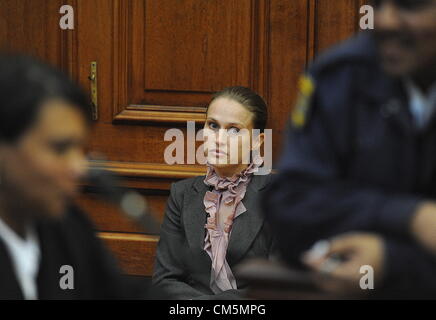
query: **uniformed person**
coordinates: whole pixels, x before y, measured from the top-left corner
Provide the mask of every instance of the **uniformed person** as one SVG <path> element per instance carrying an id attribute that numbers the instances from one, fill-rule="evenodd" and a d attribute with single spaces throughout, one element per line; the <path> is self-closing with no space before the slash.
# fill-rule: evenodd
<path id="1" fill-rule="evenodd" d="M 292 113 L 282 158 L 278 166 L 279 172 L 271 189 L 265 197 L 265 211 L 276 232 L 285 259 L 293 265 L 330 273 L 348 284 L 331 290 L 343 293 L 359 289 L 360 267 L 367 264 L 373 267 L 375 278 L 375 297 L 436 297 L 436 115 L 436 0 L 381 0 L 373 2 L 375 13 L 375 30 L 363 32 L 318 58 L 301 79 L 299 84 L 300 96 Z M 308 251 L 318 240 L 330 239 L 330 247 L 324 247 L 324 253 Z"/>

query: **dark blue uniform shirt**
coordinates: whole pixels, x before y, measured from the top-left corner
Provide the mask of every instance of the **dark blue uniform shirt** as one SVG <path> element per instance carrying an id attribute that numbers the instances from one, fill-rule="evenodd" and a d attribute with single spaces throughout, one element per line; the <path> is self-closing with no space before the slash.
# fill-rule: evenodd
<path id="1" fill-rule="evenodd" d="M 342 44 L 318 58 L 308 71 L 308 76 L 313 79 L 314 87 L 313 94 L 300 100 L 304 105 L 299 125 L 291 124 L 284 142 L 284 152 L 278 166 L 279 172 L 272 187 L 265 198 L 264 209 L 277 234 L 285 259 L 298 266 L 301 254 L 318 240 L 351 231 L 368 231 L 382 234 L 386 244 L 386 278 L 384 285 L 385 294 L 390 297 L 436 296 L 436 259 L 415 243 L 410 234 L 411 218 L 420 202 L 426 199 L 434 199 L 436 195 L 436 122 L 434 117 L 423 130 L 416 128 L 409 108 L 409 101 L 402 79 L 391 78 L 382 71 L 378 62 L 376 49 L 370 33 L 361 33 L 356 37 Z"/>

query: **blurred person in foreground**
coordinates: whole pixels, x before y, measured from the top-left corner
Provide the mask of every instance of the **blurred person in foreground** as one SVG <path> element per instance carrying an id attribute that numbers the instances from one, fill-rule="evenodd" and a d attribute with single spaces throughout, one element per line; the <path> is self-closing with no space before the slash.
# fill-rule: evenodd
<path id="1" fill-rule="evenodd" d="M 56 70 L 28 57 L 7 55 L 1 55 L 0 60 L 0 270 L 0 299 L 112 299 L 141 297 L 140 290 L 130 283 L 126 283 L 112 258 L 94 234 L 93 227 L 81 212 L 71 204 L 78 190 L 77 184 L 84 175 L 86 166 L 84 148 L 90 125 L 87 99 L 77 87 L 65 76 Z M 74 277 L 60 279 L 68 274 Z"/>
<path id="2" fill-rule="evenodd" d="M 345 282 L 319 284 L 334 293 L 358 295 L 370 292 L 373 298 L 436 298 L 436 115 L 436 0 L 379 0 L 372 2 L 375 14 L 375 30 L 362 33 L 331 50 L 317 59 L 300 81 L 300 97 L 292 113 L 283 156 L 279 165 L 279 174 L 265 198 L 265 211 L 275 230 L 283 254 L 291 265 L 331 274 Z M 375 277 L 374 290 L 362 291 L 359 285 L 360 269 L 364 265 L 372 265 Z M 322 252 L 308 251 L 316 242 L 324 239 L 331 240 Z"/>

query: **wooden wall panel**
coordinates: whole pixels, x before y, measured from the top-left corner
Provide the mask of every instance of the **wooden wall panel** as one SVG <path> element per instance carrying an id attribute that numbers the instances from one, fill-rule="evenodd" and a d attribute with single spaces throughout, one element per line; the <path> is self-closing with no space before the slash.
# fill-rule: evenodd
<path id="1" fill-rule="evenodd" d="M 269 41 L 268 63 L 269 67 L 269 85 L 268 89 L 269 103 L 269 115 L 268 128 L 273 128 L 273 160 L 277 159 L 280 153 L 281 138 L 284 130 L 289 118 L 289 114 L 296 98 L 297 91 L 295 89 L 300 75 L 304 70 L 306 63 L 307 44 L 308 42 L 307 27 L 309 22 L 308 5 L 306 1 L 275 0 L 270 2 L 270 11 L 269 30 L 270 34 Z"/>
<path id="2" fill-rule="evenodd" d="M 134 122 L 184 123 L 189 120 L 203 122 L 205 107 L 209 101 L 212 93 L 225 87 L 238 84 L 252 87 L 265 95 L 265 75 L 263 63 L 266 55 L 265 41 L 268 1 L 264 0 L 246 0 L 242 1 L 222 0 L 199 1 L 195 0 L 171 1 L 154 1 L 134 0 L 130 2 L 115 1 L 114 10 L 114 36 L 116 45 L 114 53 L 116 77 L 113 89 L 118 92 L 113 111 L 115 121 Z"/>
<path id="3" fill-rule="evenodd" d="M 252 10 L 253 0 L 215 0 L 207 1 L 185 0 L 176 1 L 170 0 L 146 1 L 145 12 L 145 52 L 143 52 L 145 64 L 145 91 L 186 91 L 211 93 L 231 84 L 238 84 L 249 86 L 251 81 L 251 32 L 253 28 Z"/>
<path id="4" fill-rule="evenodd" d="M 359 8 L 367 1 L 363 0 L 346 0 L 342 1 L 320 0 L 309 0 L 309 10 L 311 14 L 311 22 L 310 20 L 308 31 L 310 39 L 309 44 L 309 59 L 313 59 L 315 56 L 336 43 L 346 39 L 352 34 L 358 31 L 359 19 Z"/>
<path id="5" fill-rule="evenodd" d="M 60 29 L 59 24 L 60 15 L 59 10 L 62 5 L 62 0 L 56 0 L 51 1 L 41 0 L 34 0 L 30 1 L 22 0 L 0 0 L 0 49 L 13 52 L 24 52 L 30 55 L 36 56 L 60 68 L 66 68 L 65 54 L 66 54 L 64 37 L 65 32 Z"/>
<path id="6" fill-rule="evenodd" d="M 130 275 L 152 276 L 155 258 L 156 248 L 158 240 L 157 236 L 149 236 L 137 234 L 125 234 L 101 232 L 99 235 L 112 251 L 116 253 L 119 263 L 125 272 Z"/>

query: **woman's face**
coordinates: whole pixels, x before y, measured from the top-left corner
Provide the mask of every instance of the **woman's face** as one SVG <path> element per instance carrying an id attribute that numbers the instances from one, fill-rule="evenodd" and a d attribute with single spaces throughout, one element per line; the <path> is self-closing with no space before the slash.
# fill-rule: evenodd
<path id="1" fill-rule="evenodd" d="M 249 164 L 251 151 L 256 148 L 260 148 L 261 143 L 258 142 L 263 141 L 263 133 L 253 140 L 253 114 L 245 107 L 234 100 L 224 97 L 213 100 L 208 109 L 204 130 L 205 142 L 205 152 L 208 163 L 216 167 L 240 166 L 242 164 Z"/>
<path id="2" fill-rule="evenodd" d="M 33 124 L 15 144 L 0 144 L 0 168 L 2 172 L 2 179 L 3 189 L 6 195 L 20 204 L 20 209 L 33 215 L 46 215 L 54 217 L 62 215 L 69 200 L 76 195 L 78 181 L 84 174 L 86 170 L 86 165 L 84 153 L 85 139 L 88 132 L 86 121 L 81 112 L 67 103 L 59 100 L 50 100 L 42 106 Z"/>

